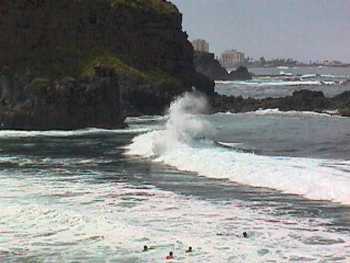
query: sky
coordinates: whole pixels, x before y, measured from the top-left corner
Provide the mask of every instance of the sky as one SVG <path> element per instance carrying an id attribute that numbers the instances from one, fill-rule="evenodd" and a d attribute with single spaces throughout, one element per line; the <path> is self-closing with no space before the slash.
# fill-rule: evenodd
<path id="1" fill-rule="evenodd" d="M 245 52 L 247 56 L 257 58 L 264 56 L 268 58 L 293 58 L 304 62 L 329 59 L 350 62 L 350 0 L 170 0 L 175 3 L 183 14 L 183 28 L 189 35 L 190 40 L 198 38 L 206 39 L 210 44 L 211 51 L 219 55 L 225 50 L 236 49 Z"/>

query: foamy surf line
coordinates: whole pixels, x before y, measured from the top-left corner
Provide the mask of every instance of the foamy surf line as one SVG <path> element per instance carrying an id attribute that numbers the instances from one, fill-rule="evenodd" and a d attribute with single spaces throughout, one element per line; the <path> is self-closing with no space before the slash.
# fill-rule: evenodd
<path id="1" fill-rule="evenodd" d="M 147 128 L 139 128 L 121 129 L 111 130 L 92 128 L 87 129 L 78 130 L 62 131 L 57 130 L 45 131 L 30 131 L 10 130 L 6 130 L 0 131 L 0 138 L 14 138 L 37 137 L 71 137 L 88 135 L 99 134 L 121 134 L 136 133 L 134 134 L 148 132 L 151 130 Z"/>
<path id="2" fill-rule="evenodd" d="M 249 153 L 243 153 L 217 146 L 214 142 L 203 140 L 209 129 L 208 124 L 203 122 L 200 118 L 193 115 L 194 105 L 202 105 L 193 97 L 186 95 L 173 103 L 170 109 L 169 118 L 165 130 L 151 132 L 137 136 L 127 148 L 127 155 L 136 155 L 151 159 L 156 162 L 160 162 L 174 167 L 180 170 L 193 172 L 210 178 L 227 179 L 241 184 L 278 190 L 290 194 L 297 194 L 309 199 L 332 201 L 350 205 L 350 175 L 339 168 L 339 161 L 302 158 L 261 156 Z M 343 161 L 340 165 L 350 167 L 350 162 Z M 190 113 L 188 110 L 190 104 Z"/>
<path id="3" fill-rule="evenodd" d="M 301 195 L 308 199 L 321 200 L 328 200 L 350 205 L 350 177 L 349 175 L 334 168 L 324 166 L 324 161 L 315 159 L 299 158 L 260 156 L 248 153 L 242 153 L 217 147 L 199 146 L 195 147 L 182 143 L 177 143 L 170 146 L 162 153 L 157 152 L 157 143 L 161 137 L 166 137 L 165 131 L 157 131 L 138 136 L 134 139 L 132 144 L 128 146 L 128 154 L 150 158 L 154 161 L 163 163 L 174 167 L 180 170 L 194 172 L 210 178 L 227 179 L 242 184 L 259 187 L 269 188 L 281 191 L 285 193 Z M 349 163 L 343 163 L 349 166 Z"/>
<path id="4" fill-rule="evenodd" d="M 218 113 L 216 114 L 235 115 L 246 115 L 267 116 L 274 115 L 278 116 L 297 117 L 304 117 L 302 116 L 309 117 L 316 117 L 337 118 L 345 118 L 341 116 L 340 116 L 338 111 L 337 110 L 331 111 L 318 112 L 312 111 L 282 111 L 277 108 L 273 109 L 260 109 L 256 111 L 253 111 L 241 113 L 234 113 L 228 112 L 222 113 Z"/>
<path id="5" fill-rule="evenodd" d="M 255 87 L 264 87 L 277 86 L 275 87 L 282 86 L 319 86 L 324 85 L 319 81 L 268 81 L 270 82 L 264 81 L 259 81 L 255 80 L 257 81 L 215 81 L 216 84 L 220 84 L 227 85 L 231 84 L 234 85 L 248 86 Z"/>

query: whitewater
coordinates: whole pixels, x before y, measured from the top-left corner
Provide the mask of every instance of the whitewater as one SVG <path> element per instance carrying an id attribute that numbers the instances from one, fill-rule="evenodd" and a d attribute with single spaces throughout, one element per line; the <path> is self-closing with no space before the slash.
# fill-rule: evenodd
<path id="1" fill-rule="evenodd" d="M 157 130 L 136 136 L 127 148 L 127 155 L 136 155 L 151 159 L 152 161 L 161 163 L 175 167 L 180 170 L 191 172 L 210 178 L 229 180 L 233 182 L 245 185 L 274 189 L 285 193 L 299 195 L 312 200 L 326 200 L 350 205 L 350 162 L 346 160 L 341 160 L 305 158 L 282 156 L 265 156 L 232 148 L 222 147 L 214 140 L 216 127 L 212 127 L 202 114 L 206 109 L 206 102 L 204 98 L 193 94 L 186 94 L 175 101 L 170 107 L 168 119 L 163 130 Z"/>
<path id="2" fill-rule="evenodd" d="M 73 131 L 0 131 L 0 262 L 84 262 L 163 263 L 170 250 L 174 252 L 176 262 L 275 262 L 334 262 L 347 263 L 350 259 L 350 216 L 349 193 L 350 119 L 336 116 L 336 112 L 283 112 L 278 109 L 269 109 L 243 113 L 226 112 L 208 115 L 206 99 L 198 94 L 191 93 L 176 99 L 165 116 L 142 116 L 126 118 L 128 128 L 120 130 L 107 130 L 92 128 Z M 217 83 L 216 90 L 245 97 L 277 96 L 281 94 L 288 94 L 304 86 L 252 85 L 248 83 Z M 348 87 L 336 85 L 307 85 L 311 89 L 323 90 L 327 96 L 341 93 Z M 328 70 L 316 74 L 329 74 L 323 79 L 337 81 L 342 74 Z M 146 253 L 142 251 L 145 245 L 155 248 Z M 193 254 L 185 253 L 189 246 L 193 247 Z M 248 232 L 248 238 L 242 238 L 243 231 Z M 316 73 L 311 70 L 300 75 Z M 268 83 L 272 80 L 257 80 Z"/>
<path id="3" fill-rule="evenodd" d="M 347 197 L 350 147 L 349 119 L 329 115 L 306 112 L 293 112 L 283 113 L 275 109 L 240 114 L 226 113 L 207 115 L 206 99 L 196 94 L 188 94 L 173 102 L 166 116 L 143 116 L 127 118 L 128 128 L 121 130 L 88 129 L 73 131 L 0 131 L 0 262 L 122 262 L 126 263 L 163 262 L 170 250 L 175 253 L 175 262 L 336 262 L 347 263 L 350 257 L 350 208 Z M 142 251 L 144 244 L 154 248 L 146 253 Z M 193 247 L 193 254 L 184 253 L 189 246 Z M 243 231 L 248 232 L 248 238 L 242 238 Z"/>

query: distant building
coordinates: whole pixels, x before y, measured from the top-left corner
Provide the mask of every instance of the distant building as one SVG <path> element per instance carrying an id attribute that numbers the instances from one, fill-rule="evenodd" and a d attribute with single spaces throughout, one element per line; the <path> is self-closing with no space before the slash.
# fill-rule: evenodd
<path id="1" fill-rule="evenodd" d="M 245 54 L 236 50 L 227 50 L 229 51 L 225 51 L 221 56 L 221 57 L 220 61 L 223 67 L 228 68 L 233 68 L 239 65 L 241 65 L 245 63 Z"/>
<path id="2" fill-rule="evenodd" d="M 195 39 L 197 40 L 193 40 L 192 43 L 193 47 L 195 51 L 208 53 L 209 51 L 209 43 L 202 39 Z"/>

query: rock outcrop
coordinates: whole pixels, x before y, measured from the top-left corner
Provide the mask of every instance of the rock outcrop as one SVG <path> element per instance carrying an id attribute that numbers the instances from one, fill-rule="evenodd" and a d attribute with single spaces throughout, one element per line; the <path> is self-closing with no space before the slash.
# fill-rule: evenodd
<path id="1" fill-rule="evenodd" d="M 248 70 L 247 68 L 243 66 L 239 66 L 236 70 L 230 72 L 228 78 L 228 80 L 250 80 L 252 79 L 252 75 Z"/>
<path id="2" fill-rule="evenodd" d="M 0 100 L 0 127 L 3 129 L 33 129 L 37 130 L 60 129 L 77 129 L 89 127 L 106 128 L 122 128 L 124 120 L 121 107 L 119 83 L 117 75 L 109 69 L 96 68 L 96 75 L 90 78 L 77 80 L 67 77 L 60 80 L 51 81 L 44 78 L 35 78 L 29 82 L 22 83 L 10 75 L 3 73 L 0 77 L 3 83 L 3 93 Z M 17 91 L 9 95 L 8 91 Z"/>
<path id="3" fill-rule="evenodd" d="M 237 97 L 220 95 L 212 96 L 210 99 L 210 103 L 212 107 L 212 112 L 246 112 L 255 111 L 259 109 L 278 109 L 282 111 L 309 111 L 322 112 L 328 110 L 338 110 L 340 115 L 346 116 L 350 116 L 350 92 L 345 92 L 332 98 L 325 97 L 323 93 L 318 91 L 302 90 L 296 91 L 290 96 L 279 98 L 274 98 L 258 99 Z"/>
<path id="4" fill-rule="evenodd" d="M 195 52 L 194 59 L 194 63 L 196 71 L 208 77 L 209 79 L 214 80 L 228 80 L 229 76 L 229 75 L 225 68 L 224 68 L 220 65 L 219 61 L 215 59 L 215 55 L 212 53 L 199 52 Z"/>
<path id="5" fill-rule="evenodd" d="M 22 102 L 19 98 L 26 100 L 29 93 L 32 101 L 42 101 L 49 98 L 39 98 L 36 93 L 24 92 L 35 79 L 46 79 L 50 84 L 48 90 L 53 90 L 53 82 L 65 89 L 70 85 L 83 89 L 90 84 L 103 93 L 106 90 L 95 83 L 101 80 L 95 73 L 95 65 L 101 65 L 110 68 L 119 80 L 117 85 L 111 80 L 111 85 L 120 89 L 124 109 L 119 112 L 144 114 L 153 113 L 161 113 L 175 96 L 194 87 L 209 95 L 214 94 L 214 83 L 195 71 L 193 64 L 193 48 L 182 28 L 182 16 L 174 5 L 164 0 L 151 0 L 147 1 L 127 0 L 0 0 L 0 70 L 10 73 L 12 81 L 4 77 L 0 83 L 0 91 L 3 101 L 12 101 L 1 106 L 1 115 L 6 117 L 8 128 L 20 128 L 22 122 L 24 128 L 31 128 L 31 120 L 40 119 L 39 115 L 25 121 L 11 121 L 11 114 Z M 104 119 L 92 121 L 87 119 L 80 122 L 79 126 L 89 126 L 95 124 L 105 128 L 117 126 Z M 54 92 L 51 108 L 62 106 L 59 100 L 64 99 Z M 62 128 L 73 128 L 74 119 L 63 121 Z M 73 78 L 77 81 L 67 86 L 59 80 Z M 29 107 L 26 114 L 32 116 L 42 112 Z M 71 100 L 81 106 L 89 107 L 75 98 Z M 110 92 L 111 86 L 106 88 Z M 84 97 L 83 92 L 79 96 Z"/>
<path id="6" fill-rule="evenodd" d="M 225 80 L 223 81 L 232 80 L 247 80 L 252 79 L 252 75 L 246 67 L 241 66 L 237 68 L 237 70 L 228 73 L 224 66 L 223 68 L 217 59 L 215 59 L 215 55 L 212 53 L 199 52 L 195 52 L 194 59 L 194 63 L 196 71 L 204 75 L 212 80 Z"/>

